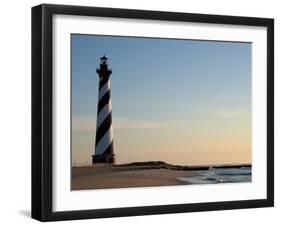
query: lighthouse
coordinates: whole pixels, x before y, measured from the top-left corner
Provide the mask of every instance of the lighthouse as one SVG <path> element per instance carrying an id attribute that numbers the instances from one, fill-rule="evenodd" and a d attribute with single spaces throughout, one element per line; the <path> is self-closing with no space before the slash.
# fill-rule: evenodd
<path id="1" fill-rule="evenodd" d="M 100 58 L 100 64 L 96 71 L 99 77 L 99 82 L 98 103 L 97 112 L 96 131 L 95 144 L 94 155 L 92 155 L 92 164 L 98 163 L 113 164 L 115 163 L 115 156 L 113 150 L 113 139 L 112 116 L 111 96 L 110 91 L 110 77 L 112 70 L 108 66 L 107 62 L 107 58 L 104 54 L 104 56 Z"/>

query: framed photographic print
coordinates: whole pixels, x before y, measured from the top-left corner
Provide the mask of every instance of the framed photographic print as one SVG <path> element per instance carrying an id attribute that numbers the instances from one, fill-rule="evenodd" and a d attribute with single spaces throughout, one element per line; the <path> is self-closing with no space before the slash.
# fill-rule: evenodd
<path id="1" fill-rule="evenodd" d="M 247 208 L 274 206 L 274 23 L 273 19 L 152 11 L 43 4 L 32 8 L 32 217 L 41 221 L 47 221 L 127 216 Z"/>

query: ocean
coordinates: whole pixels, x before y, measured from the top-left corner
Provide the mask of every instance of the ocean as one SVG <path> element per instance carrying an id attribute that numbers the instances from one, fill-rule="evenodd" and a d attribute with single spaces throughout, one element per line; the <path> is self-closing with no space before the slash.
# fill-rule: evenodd
<path id="1" fill-rule="evenodd" d="M 199 174 L 193 177 L 187 177 L 189 178 L 182 177 L 178 179 L 182 181 L 194 184 L 207 184 L 228 183 L 247 182 L 251 182 L 251 175 L 252 175 L 251 171 L 251 167 L 242 167 L 240 168 L 212 168 L 208 170 L 198 171 L 195 172 Z"/>

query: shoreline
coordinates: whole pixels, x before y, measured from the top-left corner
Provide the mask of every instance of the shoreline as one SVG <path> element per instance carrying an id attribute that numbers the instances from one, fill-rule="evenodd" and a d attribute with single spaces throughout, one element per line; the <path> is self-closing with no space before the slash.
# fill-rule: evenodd
<path id="1" fill-rule="evenodd" d="M 181 178 L 186 178 L 200 176 L 198 171 L 213 169 L 221 169 L 236 168 L 251 167 L 251 164 L 236 164 L 205 166 L 188 166 L 174 165 L 159 161 L 154 162 L 137 162 L 126 164 L 113 165 L 99 164 L 95 164 L 90 166 L 76 167 L 71 167 L 71 190 L 107 189 L 114 188 L 127 188 L 142 187 L 165 186 L 181 185 L 194 184 L 186 180 L 181 180 Z"/>

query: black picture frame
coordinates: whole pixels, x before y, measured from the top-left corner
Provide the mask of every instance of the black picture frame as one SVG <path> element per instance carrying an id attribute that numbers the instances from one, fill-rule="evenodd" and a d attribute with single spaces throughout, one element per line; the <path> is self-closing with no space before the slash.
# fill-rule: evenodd
<path id="1" fill-rule="evenodd" d="M 43 4 L 32 8 L 32 218 L 42 221 L 51 221 L 81 219 L 115 217 L 188 212 L 217 210 L 240 209 L 246 208 L 269 207 L 274 206 L 274 19 L 260 18 L 199 14 L 168 12 L 125 9 L 92 7 L 57 5 Z M 52 211 L 52 135 L 52 109 L 53 104 L 52 83 L 52 19 L 54 14 L 74 15 L 139 19 L 188 22 L 220 24 L 235 25 L 262 26 L 267 28 L 267 198 L 265 199 L 217 202 L 186 204 L 172 204 L 168 205 L 102 209 L 88 210 L 79 210 L 56 212 Z"/>

